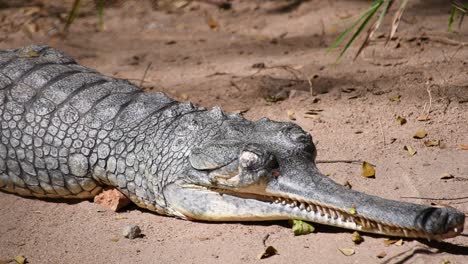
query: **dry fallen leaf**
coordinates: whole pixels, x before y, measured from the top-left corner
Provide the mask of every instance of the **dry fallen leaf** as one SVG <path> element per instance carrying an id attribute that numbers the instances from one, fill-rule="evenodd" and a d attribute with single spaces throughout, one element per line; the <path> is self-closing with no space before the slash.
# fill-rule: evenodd
<path id="1" fill-rule="evenodd" d="M 27 259 L 23 256 L 21 255 L 19 255 L 14 258 L 14 259 L 17 264 L 23 264 L 27 263 Z"/>
<path id="2" fill-rule="evenodd" d="M 446 180 L 449 179 L 453 179 L 454 177 L 454 176 L 446 172 L 442 174 L 440 179 Z"/>
<path id="3" fill-rule="evenodd" d="M 276 249 L 274 247 L 270 246 L 268 246 L 264 251 L 257 256 L 258 259 L 264 259 L 272 256 L 277 254 L 278 253 Z"/>
<path id="4" fill-rule="evenodd" d="M 290 120 L 296 120 L 295 113 L 295 112 L 291 110 L 287 110 L 287 115 Z"/>
<path id="5" fill-rule="evenodd" d="M 406 145 L 402 148 L 407 151 L 410 156 L 413 156 L 418 152 L 411 147 Z"/>
<path id="6" fill-rule="evenodd" d="M 404 118 L 400 116 L 397 116 L 396 120 L 398 124 L 403 125 L 407 123 L 407 120 Z"/>
<path id="7" fill-rule="evenodd" d="M 460 149 L 464 150 L 468 150 L 468 144 L 460 144 Z"/>
<path id="8" fill-rule="evenodd" d="M 395 244 L 397 246 L 402 246 L 404 243 L 403 239 L 391 239 L 388 238 L 384 239 L 384 244 L 387 246 L 392 245 L 390 244 Z"/>
<path id="9" fill-rule="evenodd" d="M 351 189 L 352 189 L 352 186 L 349 181 L 346 181 L 343 185 L 348 188 Z"/>
<path id="10" fill-rule="evenodd" d="M 294 218 L 291 222 L 292 226 L 292 230 L 295 236 L 310 234 L 310 233 L 314 232 L 315 228 L 310 224 L 306 222 L 299 220 L 294 220 Z"/>
<path id="11" fill-rule="evenodd" d="M 417 119 L 417 121 L 429 121 L 430 119 L 429 115 L 427 114 L 421 114 Z"/>
<path id="12" fill-rule="evenodd" d="M 384 251 L 380 252 L 377 256 L 377 258 L 383 258 L 387 255 L 386 252 L 382 252 Z"/>
<path id="13" fill-rule="evenodd" d="M 207 20 L 207 23 L 209 27 L 213 30 L 215 30 L 215 31 L 219 29 L 219 23 L 211 17 L 210 16 Z"/>
<path id="14" fill-rule="evenodd" d="M 351 215 L 355 215 L 357 212 L 356 207 L 353 205 L 348 211 Z"/>
<path id="15" fill-rule="evenodd" d="M 351 256 L 355 254 L 355 250 L 351 248 L 338 248 L 338 249 L 343 255 L 347 256 Z"/>
<path id="16" fill-rule="evenodd" d="M 401 97 L 401 95 L 399 95 L 395 96 L 388 99 L 393 102 L 400 101 Z"/>
<path id="17" fill-rule="evenodd" d="M 352 239 L 351 237 L 352 240 L 355 244 L 359 244 L 363 242 L 364 240 L 364 238 L 358 233 L 360 232 L 355 231 L 352 235 Z"/>
<path id="18" fill-rule="evenodd" d="M 404 242 L 403 243 L 403 239 L 400 239 L 394 243 L 396 246 L 402 246 Z"/>
<path id="19" fill-rule="evenodd" d="M 19 57 L 22 58 L 26 58 L 39 57 L 39 54 L 35 51 L 31 50 L 29 51 L 25 54 L 20 55 Z"/>
<path id="20" fill-rule="evenodd" d="M 440 144 L 440 140 L 427 140 L 429 141 L 424 141 L 424 145 L 427 147 L 432 147 L 441 145 Z"/>
<path id="21" fill-rule="evenodd" d="M 364 161 L 362 165 L 362 170 L 363 168 L 362 175 L 363 177 L 370 178 L 374 178 L 375 176 L 375 168 L 369 163 L 365 161 Z"/>
<path id="22" fill-rule="evenodd" d="M 426 137 L 427 136 L 427 132 L 423 129 L 422 129 L 418 131 L 414 134 L 413 138 L 417 139 L 421 139 Z"/>
<path id="23" fill-rule="evenodd" d="M 390 244 L 394 244 L 399 240 L 395 239 L 385 238 L 384 240 L 384 244 L 387 246 L 392 245 Z"/>

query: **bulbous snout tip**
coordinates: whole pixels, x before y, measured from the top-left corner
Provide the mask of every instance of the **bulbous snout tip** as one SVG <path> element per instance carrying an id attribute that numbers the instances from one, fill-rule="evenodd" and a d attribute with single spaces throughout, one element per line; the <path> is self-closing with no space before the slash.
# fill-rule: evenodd
<path id="1" fill-rule="evenodd" d="M 417 225 L 421 226 L 424 231 L 430 236 L 439 237 L 443 239 L 447 238 L 454 237 L 462 233 L 464 229 L 465 218 L 465 214 L 453 208 L 449 207 L 442 207 L 440 208 L 432 207 L 425 210 L 416 220 L 418 222 Z"/>

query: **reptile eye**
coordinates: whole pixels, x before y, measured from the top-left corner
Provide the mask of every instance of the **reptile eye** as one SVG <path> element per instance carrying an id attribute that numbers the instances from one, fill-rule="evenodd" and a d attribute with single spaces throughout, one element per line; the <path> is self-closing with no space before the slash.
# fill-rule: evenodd
<path id="1" fill-rule="evenodd" d="M 250 151 L 243 151 L 240 156 L 239 159 L 239 163 L 241 167 L 249 169 L 253 169 L 257 168 L 260 164 L 260 159 L 258 155 L 257 154 Z"/>

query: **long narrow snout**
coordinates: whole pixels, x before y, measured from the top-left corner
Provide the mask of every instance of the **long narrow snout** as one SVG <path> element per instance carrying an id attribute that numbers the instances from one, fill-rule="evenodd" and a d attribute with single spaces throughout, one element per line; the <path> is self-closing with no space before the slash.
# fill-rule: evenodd
<path id="1" fill-rule="evenodd" d="M 284 197 L 285 203 L 282 198 L 280 203 L 295 204 L 304 208 L 304 218 L 315 222 L 374 233 L 408 237 L 422 237 L 430 239 L 442 239 L 456 236 L 463 231 L 465 217 L 464 213 L 450 207 L 439 208 L 390 200 L 375 196 L 365 194 L 342 186 L 320 173 L 314 165 L 308 162 L 296 163 L 283 165 L 283 175 L 270 183 L 267 188 L 267 192 L 273 194 Z"/>

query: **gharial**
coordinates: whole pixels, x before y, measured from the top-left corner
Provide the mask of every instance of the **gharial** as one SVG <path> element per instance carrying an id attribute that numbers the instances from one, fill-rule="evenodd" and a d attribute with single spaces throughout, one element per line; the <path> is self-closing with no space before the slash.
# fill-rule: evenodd
<path id="1" fill-rule="evenodd" d="M 319 172 L 315 164 L 316 150 L 310 135 L 293 123 L 276 122 L 265 119 L 252 122 L 236 114 L 226 114 L 217 107 L 210 110 L 187 103 L 178 102 L 159 92 L 148 93 L 124 80 L 103 76 L 95 71 L 77 64 L 70 56 L 47 46 L 31 46 L 20 49 L 0 50 L 0 190 L 26 196 L 58 198 L 92 198 L 106 186 L 115 186 L 137 205 L 158 213 L 193 220 L 218 221 L 258 221 L 262 220 L 299 219 L 360 231 L 394 236 L 442 239 L 456 236 L 464 230 L 465 214 L 451 207 L 433 207 L 389 200 L 361 193 L 339 185 Z"/>

